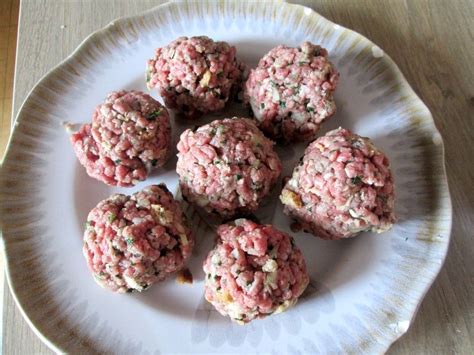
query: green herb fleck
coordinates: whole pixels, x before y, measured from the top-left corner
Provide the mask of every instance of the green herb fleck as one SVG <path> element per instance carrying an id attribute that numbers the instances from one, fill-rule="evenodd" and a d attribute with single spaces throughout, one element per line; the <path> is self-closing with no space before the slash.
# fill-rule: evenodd
<path id="1" fill-rule="evenodd" d="M 260 109 L 264 109 L 265 108 L 265 104 L 263 103 L 260 104 Z"/>
<path id="2" fill-rule="evenodd" d="M 147 120 L 152 121 L 156 120 L 156 119 L 161 113 L 162 112 L 162 108 L 159 108 L 159 109 L 152 112 L 146 117 Z"/>
<path id="3" fill-rule="evenodd" d="M 209 274 L 211 273 L 207 274 L 207 279 L 210 279 L 211 278 L 211 274 Z"/>
<path id="4" fill-rule="evenodd" d="M 216 290 L 218 291 L 222 290 L 221 289 L 220 285 L 219 288 L 218 286 Z"/>
<path id="5" fill-rule="evenodd" d="M 125 240 L 128 245 L 132 245 L 134 242 L 134 240 L 130 238 L 128 238 Z"/>
<path id="6" fill-rule="evenodd" d="M 217 281 L 218 279 L 218 275 L 214 275 L 213 279 Z M 209 275 L 210 277 L 210 274 Z"/>
<path id="7" fill-rule="evenodd" d="M 314 108 L 313 107 L 307 106 L 306 109 L 307 112 L 314 112 Z"/>
<path id="8" fill-rule="evenodd" d="M 222 77 L 224 73 L 222 72 L 224 71 L 221 71 L 217 73 L 217 77 L 220 78 Z"/>
<path id="9" fill-rule="evenodd" d="M 352 177 L 351 180 L 352 184 L 356 185 L 362 182 L 362 180 L 360 176 L 354 176 L 356 177 Z"/>
<path id="10" fill-rule="evenodd" d="M 213 127 L 210 133 L 210 136 L 213 137 L 214 137 L 216 133 L 216 129 L 214 128 Z"/>
<path id="11" fill-rule="evenodd" d="M 242 179 L 242 175 L 241 174 L 237 174 L 236 177 L 237 181 L 238 180 Z"/>
<path id="12" fill-rule="evenodd" d="M 158 162 L 158 160 L 157 159 L 153 159 L 151 162 L 152 166 L 156 167 Z"/>
<path id="13" fill-rule="evenodd" d="M 114 213 L 110 213 L 112 214 L 109 214 L 108 219 L 109 223 L 112 223 L 117 217 Z"/>
<path id="14" fill-rule="evenodd" d="M 279 104 L 281 108 L 286 108 L 286 103 L 284 101 L 280 101 Z"/>
<path id="15" fill-rule="evenodd" d="M 251 281 L 247 281 L 246 284 L 248 286 L 250 286 L 253 282 L 253 280 L 249 280 Z"/>

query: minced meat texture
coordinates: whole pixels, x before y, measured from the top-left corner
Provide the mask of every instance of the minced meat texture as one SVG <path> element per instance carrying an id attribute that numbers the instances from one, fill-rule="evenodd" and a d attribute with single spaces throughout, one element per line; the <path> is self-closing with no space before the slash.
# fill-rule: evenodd
<path id="1" fill-rule="evenodd" d="M 178 203 L 164 185 L 152 185 L 130 196 L 121 194 L 116 194 L 100 202 L 88 215 L 84 237 L 83 252 L 89 267 L 97 283 L 103 287 L 119 293 L 144 290 L 156 282 L 165 279 L 169 274 L 181 269 L 191 254 L 194 243 L 194 238 Z"/>
<path id="2" fill-rule="evenodd" d="M 177 170 L 183 195 L 187 200 L 202 208 L 209 213 L 229 218 L 237 214 L 248 214 L 254 212 L 263 198 L 269 194 L 270 190 L 276 182 L 281 172 L 281 163 L 273 148 L 273 142 L 268 139 L 261 133 L 252 120 L 243 118 L 234 118 L 230 119 L 217 120 L 193 130 L 189 129 L 183 132 L 178 143 L 178 155 Z"/>
<path id="3" fill-rule="evenodd" d="M 337 86 L 339 75 L 329 60 L 327 50 L 309 42 L 304 42 L 300 47 L 294 48 L 281 45 L 273 49 L 262 58 L 256 68 L 251 70 L 244 88 L 244 101 L 250 104 L 259 127 L 271 138 L 287 142 L 313 139 L 321 124 L 335 113 L 336 109 L 333 94 Z"/>
<path id="4" fill-rule="evenodd" d="M 370 231 L 379 233 L 390 229 L 395 220 L 394 211 L 394 183 L 392 174 L 390 170 L 388 158 L 367 138 L 359 136 L 345 129 L 338 128 L 317 139 L 308 146 L 301 162 L 294 170 L 292 177 L 286 184 L 281 194 L 280 199 L 285 206 L 284 211 L 299 222 L 304 229 L 319 237 L 326 239 L 338 239 L 352 237 L 363 231 Z"/>
<path id="5" fill-rule="evenodd" d="M 241 87 L 242 75 L 245 66 L 236 59 L 236 49 L 225 42 L 216 42 L 206 36 L 190 37 L 180 37 L 164 47 L 156 49 L 155 57 L 147 62 L 147 84 L 149 89 L 157 89 L 160 95 L 164 100 L 167 107 L 178 111 L 190 117 L 223 109 L 227 101 Z"/>
<path id="6" fill-rule="evenodd" d="M 150 96 L 138 91 L 117 91 L 109 94 L 103 104 L 97 106 L 93 115 L 92 124 L 85 124 L 75 133 L 70 137 L 74 150 L 80 162 L 86 169 L 88 175 L 109 185 L 126 186 L 133 186 L 138 182 L 146 179 L 150 170 L 155 167 L 162 166 L 167 160 L 170 154 L 171 142 L 171 126 L 168 112 L 161 104 Z"/>
<path id="7" fill-rule="evenodd" d="M 271 314 L 282 312 L 295 303 L 308 285 L 309 280 L 303 255 L 290 236 L 269 225 L 260 225 L 246 219 L 238 219 L 233 222 L 219 226 L 217 231 L 218 239 L 215 247 L 208 255 L 204 262 L 205 282 L 205 297 L 222 315 L 226 315 L 238 323 L 246 323 L 258 318 L 262 318 Z"/>

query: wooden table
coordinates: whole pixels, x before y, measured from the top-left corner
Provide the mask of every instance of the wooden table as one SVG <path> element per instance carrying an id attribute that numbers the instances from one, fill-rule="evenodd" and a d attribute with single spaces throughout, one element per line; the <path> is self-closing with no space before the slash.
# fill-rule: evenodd
<path id="1" fill-rule="evenodd" d="M 311 7 L 329 19 L 363 34 L 376 43 L 393 58 L 417 93 L 431 110 L 446 144 L 446 161 L 454 209 L 454 219 L 451 248 L 445 266 L 424 300 L 414 323 L 408 333 L 389 350 L 394 354 L 444 354 L 448 353 L 473 354 L 474 330 L 474 254 L 473 250 L 474 210 L 474 68 L 474 2 L 470 0 L 393 0 L 387 1 L 371 0 L 298 1 Z M 141 0 L 23 0 L 21 5 L 13 111 L 15 115 L 29 91 L 41 76 L 71 53 L 86 36 L 120 16 L 136 14 L 157 5 L 163 1 Z M 8 288 L 4 293 L 3 353 L 51 353 L 30 330 L 14 304 Z"/>

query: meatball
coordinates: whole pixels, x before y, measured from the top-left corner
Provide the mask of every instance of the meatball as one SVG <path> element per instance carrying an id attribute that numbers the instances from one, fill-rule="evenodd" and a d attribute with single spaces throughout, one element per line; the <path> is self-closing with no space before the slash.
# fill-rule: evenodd
<path id="1" fill-rule="evenodd" d="M 190 37 L 180 37 L 164 47 L 156 49 L 155 57 L 147 62 L 147 85 L 149 89 L 156 88 L 168 108 L 175 109 L 187 116 L 197 116 L 201 114 L 221 110 L 234 92 L 237 87 L 241 85 L 241 78 L 244 67 L 236 58 L 236 49 L 225 42 L 216 42 L 206 36 Z"/>
<path id="2" fill-rule="evenodd" d="M 86 169 L 88 175 L 109 185 L 126 186 L 133 186 L 138 182 L 146 179 L 151 168 L 163 165 L 169 157 L 171 149 L 171 129 L 169 115 L 166 109 L 157 101 L 150 96 L 138 91 L 120 91 L 110 93 L 103 104 L 98 105 L 92 117 L 92 124 L 86 124 L 70 137 L 74 150 L 80 162 Z"/>
<path id="3" fill-rule="evenodd" d="M 360 232 L 369 231 L 380 233 L 390 229 L 395 220 L 394 211 L 394 183 L 387 157 L 367 138 L 356 135 L 345 129 L 338 128 L 317 139 L 308 146 L 300 163 L 294 170 L 291 178 L 286 184 L 280 196 L 285 213 L 297 220 L 304 229 L 323 239 L 337 239 L 353 237 Z"/>
<path id="4" fill-rule="evenodd" d="M 191 254 L 194 243 L 194 238 L 178 203 L 167 189 L 164 184 L 150 186 L 130 196 L 121 194 L 116 194 L 100 202 L 88 215 L 84 237 L 83 252 L 90 270 L 98 284 L 105 288 L 119 293 L 145 290 L 154 283 L 162 280 L 172 273 L 182 268 Z"/>
<path id="5" fill-rule="evenodd" d="M 216 246 L 208 255 L 204 262 L 205 280 L 205 297 L 223 316 L 227 315 L 234 321 L 241 323 L 247 323 L 256 318 L 262 318 L 268 315 L 284 311 L 295 303 L 310 282 L 302 252 L 294 244 L 293 238 L 269 225 L 260 225 L 245 219 L 238 219 L 233 222 L 219 226 L 217 231 L 218 237 Z"/>
<path id="6" fill-rule="evenodd" d="M 251 70 L 244 87 L 244 101 L 250 104 L 259 126 L 269 137 L 286 142 L 313 139 L 322 122 L 332 116 L 336 110 L 333 94 L 336 88 L 339 75 L 329 60 L 327 50 L 309 42 L 304 42 L 301 47 L 293 48 L 281 45 L 271 50 L 260 60 L 257 68 Z"/>
<path id="7" fill-rule="evenodd" d="M 193 130 L 188 129 L 182 133 L 178 146 L 178 154 L 177 171 L 183 196 L 186 200 L 195 204 L 204 209 L 207 213 L 222 217 L 229 218 L 238 214 L 249 214 L 255 211 L 261 201 L 270 191 L 281 173 L 281 163 L 273 148 L 273 142 L 268 139 L 261 133 L 252 120 L 235 117 L 231 119 L 217 120 Z"/>

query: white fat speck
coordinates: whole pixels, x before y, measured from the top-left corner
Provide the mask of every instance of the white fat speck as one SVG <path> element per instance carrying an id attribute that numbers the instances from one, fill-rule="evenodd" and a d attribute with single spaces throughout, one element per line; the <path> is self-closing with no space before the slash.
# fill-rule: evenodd
<path id="1" fill-rule="evenodd" d="M 236 302 L 231 302 L 226 305 L 226 310 L 228 314 L 231 318 L 233 318 L 237 319 L 241 317 L 241 315 L 245 313 L 241 306 Z"/>
<path id="2" fill-rule="evenodd" d="M 271 88 L 272 92 L 272 99 L 277 102 L 278 101 L 280 100 L 280 95 L 277 89 L 278 88 L 273 87 Z"/>
<path id="3" fill-rule="evenodd" d="M 266 276 L 264 280 L 264 288 L 273 289 L 277 289 L 276 280 L 278 273 L 279 272 L 275 271 L 273 272 L 264 274 L 266 275 Z"/>
<path id="4" fill-rule="evenodd" d="M 295 180 L 297 179 L 290 179 L 288 182 L 288 186 L 292 188 L 293 189 L 297 189 L 298 185 L 297 181 Z"/>
<path id="5" fill-rule="evenodd" d="M 305 15 L 309 15 L 308 16 L 312 13 L 312 9 L 308 7 L 305 7 L 304 10 Z"/>
<path id="6" fill-rule="evenodd" d="M 180 234 L 180 238 L 182 245 L 186 246 L 187 245 L 189 244 L 187 237 L 185 234 Z"/>
<path id="7" fill-rule="evenodd" d="M 213 257 L 212 255 L 211 260 L 212 264 L 218 264 L 220 262 L 220 258 L 218 254 L 213 254 Z"/>
<path id="8" fill-rule="evenodd" d="M 339 30 L 341 26 L 337 24 L 334 24 L 333 27 L 335 30 Z"/>
<path id="9" fill-rule="evenodd" d="M 268 259 L 264 265 L 263 264 L 262 271 L 270 273 L 276 271 L 278 267 L 278 265 L 276 261 L 272 259 Z"/>
<path id="10" fill-rule="evenodd" d="M 252 248 L 250 248 L 247 250 L 247 254 L 251 255 L 258 256 L 259 254 L 256 249 Z"/>
<path id="11" fill-rule="evenodd" d="M 144 288 L 140 285 L 133 279 L 126 275 L 123 275 L 123 277 L 129 288 L 135 289 L 139 291 L 142 291 L 143 289 Z"/>
<path id="12" fill-rule="evenodd" d="M 353 218 L 360 218 L 360 216 L 352 209 L 351 210 L 350 208 L 349 213 Z"/>
<path id="13" fill-rule="evenodd" d="M 435 145 L 440 145 L 442 142 L 442 138 L 440 134 L 438 133 L 434 133 L 432 137 L 432 140 Z"/>
<path id="14" fill-rule="evenodd" d="M 237 249 L 233 249 L 231 253 L 232 256 L 236 259 L 238 258 L 239 254 Z"/>
<path id="15" fill-rule="evenodd" d="M 281 313 L 285 311 L 297 301 L 292 301 L 286 300 L 288 301 L 284 301 L 284 303 L 277 307 L 273 314 L 276 314 Z"/>
<path id="16" fill-rule="evenodd" d="M 234 222 L 235 225 L 238 226 L 242 226 L 245 222 L 246 220 L 243 218 L 239 218 L 241 219 L 236 219 Z"/>
<path id="17" fill-rule="evenodd" d="M 372 54 L 375 58 L 379 58 L 383 57 L 384 53 L 382 49 L 380 47 L 376 46 L 372 46 Z"/>
<path id="18" fill-rule="evenodd" d="M 306 119 L 306 115 L 308 115 L 304 112 L 294 112 L 291 117 L 296 121 L 300 122 L 304 122 Z"/>
<path id="19" fill-rule="evenodd" d="M 67 28 L 67 26 L 65 25 L 61 25 L 60 28 L 63 29 Z"/>
<path id="20" fill-rule="evenodd" d="M 394 332 L 398 334 L 402 334 L 406 332 L 408 329 L 410 325 L 410 323 L 407 319 L 406 321 L 401 321 L 394 323 L 390 324 L 389 326 Z"/>

